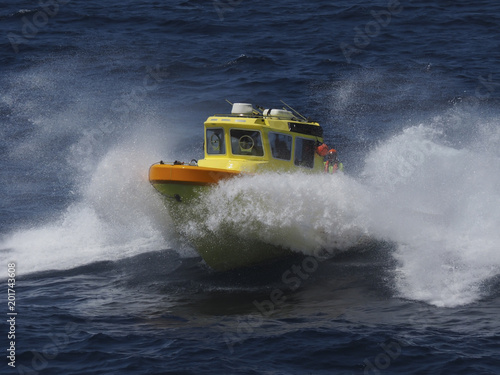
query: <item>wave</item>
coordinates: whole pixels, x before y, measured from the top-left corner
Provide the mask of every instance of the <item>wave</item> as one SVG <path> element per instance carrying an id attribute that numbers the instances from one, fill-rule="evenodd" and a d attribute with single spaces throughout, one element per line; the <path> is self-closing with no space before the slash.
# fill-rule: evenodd
<path id="1" fill-rule="evenodd" d="M 392 256 L 398 261 L 391 282 L 396 293 L 403 298 L 425 301 L 440 306 L 452 306 L 474 302 L 484 295 L 487 283 L 500 273 L 500 256 L 498 252 L 500 216 L 500 128 L 495 114 L 490 117 L 472 107 L 459 106 L 418 124 L 391 124 L 378 135 L 379 143 L 361 156 L 363 165 L 359 174 L 311 175 L 303 173 L 248 176 L 227 181 L 212 189 L 198 207 L 205 215 L 183 228 L 187 236 L 197 236 L 227 228 L 306 254 L 330 256 L 358 245 L 368 238 L 392 242 L 396 245 Z M 95 81 L 84 68 L 72 60 L 47 62 L 10 78 L 0 99 L 1 109 L 10 115 L 1 132 L 9 140 L 2 151 L 14 165 L 28 166 L 41 177 L 56 176 L 55 181 L 37 179 L 31 189 L 31 205 L 36 208 L 39 191 L 54 189 L 70 198 L 64 208 L 55 212 L 55 219 L 10 230 L 0 241 L 0 259 L 5 262 L 17 260 L 23 273 L 72 268 L 101 260 L 114 260 L 172 247 L 184 256 L 195 255 L 192 250 L 179 244 L 172 230 L 170 219 L 161 201 L 147 181 L 147 170 L 150 164 L 161 159 L 167 160 L 190 155 L 195 147 L 186 137 L 186 129 L 170 131 L 164 140 L 156 135 L 164 132 L 169 123 L 154 110 L 163 106 L 150 94 L 147 107 L 143 96 L 137 97 L 126 116 L 114 113 L 112 91 L 131 93 L 130 81 L 117 85 L 110 80 Z M 356 89 L 351 90 L 348 82 L 336 90 L 343 100 L 334 109 L 342 112 L 357 100 Z M 32 167 L 32 155 L 36 155 L 40 163 Z"/>
<path id="2" fill-rule="evenodd" d="M 500 196 L 498 187 L 500 183 L 500 160 L 497 154 L 488 152 L 489 148 L 483 141 L 483 148 L 479 149 L 472 143 L 463 148 L 453 147 L 443 142 L 442 132 L 436 129 L 436 125 L 442 125 L 442 119 L 438 119 L 431 127 L 422 125 L 409 128 L 379 146 L 367 156 L 365 169 L 366 183 L 372 193 L 372 232 L 397 243 L 397 250 L 394 255 L 400 264 L 396 270 L 394 285 L 402 297 L 425 301 L 440 306 L 453 306 L 472 302 L 481 297 L 484 284 L 500 272 L 500 257 L 498 253 L 500 235 L 496 229 L 500 223 Z"/>
<path id="3" fill-rule="evenodd" d="M 468 147 L 455 148 L 442 141 L 443 133 L 433 126 L 420 124 L 408 128 L 378 145 L 365 157 L 365 169 L 359 177 L 347 175 L 269 174 L 242 177 L 226 181 L 207 193 L 194 210 L 205 214 L 193 218 L 184 229 L 186 237 L 200 236 L 221 231 L 228 227 L 245 236 L 288 248 L 301 253 L 324 257 L 347 251 L 369 239 L 394 242 L 396 249 L 392 255 L 397 261 L 392 283 L 397 294 L 404 298 L 424 301 L 439 306 L 454 306 L 473 302 L 483 297 L 486 283 L 500 273 L 500 257 L 498 253 L 500 216 L 500 159 L 495 148 L 485 145 L 479 151 L 473 141 Z M 0 255 L 6 262 L 14 257 L 21 262 L 19 268 L 26 272 L 70 268 L 101 260 L 116 260 L 145 252 L 173 247 L 186 256 L 195 255 L 191 250 L 178 246 L 168 214 L 147 181 L 146 170 L 152 156 L 147 144 L 124 142 L 110 149 L 91 172 L 82 189 L 81 197 L 64 211 L 57 220 L 33 227 L 17 230 L 3 239 L 0 248 L 12 250 Z M 497 127 L 491 126 L 492 132 L 498 132 Z"/>
<path id="4" fill-rule="evenodd" d="M 2 239 L 0 248 L 7 249 L 0 256 L 5 261 L 17 260 L 20 272 L 28 273 L 54 269 L 67 269 L 102 260 L 116 260 L 153 250 L 165 249 L 175 244 L 169 231 L 171 224 L 160 199 L 152 191 L 147 179 L 147 164 L 150 158 L 141 150 L 136 150 L 132 144 L 123 144 L 111 150 L 100 161 L 94 170 L 90 179 L 82 183 L 81 197 L 61 213 L 57 219 L 35 226 L 17 230 Z"/>
<path id="5" fill-rule="evenodd" d="M 154 192 L 147 179 L 148 166 L 170 153 L 177 142 L 174 135 L 165 140 L 157 138 L 156 133 L 169 124 L 161 115 L 150 113 L 141 96 L 124 113 L 113 111 L 113 100 L 117 95 L 110 95 L 116 87 L 105 82 L 97 82 L 90 78 L 77 80 L 73 77 L 85 77 L 85 67 L 70 58 L 47 63 L 7 78 L 5 91 L 0 97 L 0 105 L 12 115 L 4 121 L 3 132 L 7 141 L 2 153 L 13 167 L 10 174 L 2 174 L 3 183 L 24 207 L 25 224 L 12 224 L 0 240 L 0 259 L 4 262 L 17 260 L 19 271 L 24 274 L 54 269 L 63 270 L 102 260 L 116 260 L 148 251 L 165 249 L 175 245 L 175 239 L 170 233 L 169 217 L 159 197 Z M 135 85 L 125 91 L 137 90 L 141 86 Z M 46 220 L 35 219 L 44 214 Z M 58 210 L 46 206 L 57 206 Z M 56 68 L 67 67 L 66 71 Z"/>
<path id="6" fill-rule="evenodd" d="M 463 149 L 446 144 L 443 133 L 438 127 L 443 119 L 436 119 L 432 123 L 408 127 L 400 133 L 382 142 L 366 155 L 364 172 L 357 177 L 347 175 L 269 174 L 238 178 L 223 182 L 204 197 L 192 211 L 204 213 L 202 218 L 193 218 L 185 228 L 186 236 L 191 237 L 213 235 L 230 227 L 244 238 L 254 238 L 309 255 L 322 256 L 348 250 L 364 242 L 367 238 L 393 242 L 396 248 L 394 255 L 398 265 L 393 271 L 393 285 L 397 294 L 404 298 L 424 301 L 439 306 L 453 306 L 470 303 L 482 297 L 485 284 L 500 273 L 499 234 L 497 229 L 500 224 L 500 159 L 495 148 L 483 144 L 480 150 L 474 142 Z M 497 124 L 491 127 L 490 140 L 498 140 Z"/>

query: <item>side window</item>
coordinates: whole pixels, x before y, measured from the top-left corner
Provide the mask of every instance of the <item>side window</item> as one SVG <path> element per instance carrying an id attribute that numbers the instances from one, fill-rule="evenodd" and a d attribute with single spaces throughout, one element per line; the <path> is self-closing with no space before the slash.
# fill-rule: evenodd
<path id="1" fill-rule="evenodd" d="M 234 155 L 241 155 L 260 156 L 264 156 L 261 133 L 258 131 L 248 130 L 230 129 L 231 143 L 231 150 Z"/>
<path id="2" fill-rule="evenodd" d="M 287 160 L 291 160 L 292 136 L 287 135 L 283 134 L 269 132 L 268 135 L 269 140 L 272 152 L 272 156 L 277 159 Z"/>
<path id="3" fill-rule="evenodd" d="M 206 144 L 207 154 L 225 154 L 226 152 L 224 138 L 224 130 L 218 128 L 214 129 L 206 129 Z"/>
<path id="4" fill-rule="evenodd" d="M 316 141 L 297 137 L 295 143 L 295 157 L 294 161 L 295 165 L 300 166 L 311 168 L 315 167 L 314 166 L 315 147 L 315 142 Z"/>

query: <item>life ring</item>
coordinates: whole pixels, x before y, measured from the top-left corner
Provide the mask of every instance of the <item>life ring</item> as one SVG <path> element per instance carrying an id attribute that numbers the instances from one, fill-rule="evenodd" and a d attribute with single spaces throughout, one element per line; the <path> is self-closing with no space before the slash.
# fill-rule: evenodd
<path id="1" fill-rule="evenodd" d="M 239 140 L 239 146 L 241 151 L 244 152 L 251 152 L 255 144 L 253 138 L 248 135 L 243 135 Z"/>
<path id="2" fill-rule="evenodd" d="M 211 146 L 214 151 L 220 151 L 221 138 L 216 134 L 212 134 L 210 138 L 210 142 Z"/>

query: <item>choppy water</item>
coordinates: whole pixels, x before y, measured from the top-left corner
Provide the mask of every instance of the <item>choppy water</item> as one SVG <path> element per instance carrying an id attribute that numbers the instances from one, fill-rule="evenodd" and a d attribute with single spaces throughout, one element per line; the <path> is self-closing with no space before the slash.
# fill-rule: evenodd
<path id="1" fill-rule="evenodd" d="M 0 307 L 7 318 L 7 264 L 16 262 L 16 368 L 9 367 L 5 357 L 1 373 L 40 374 L 414 374 L 495 374 L 499 372 L 500 178 L 500 71 L 500 5 L 496 2 L 406 1 L 268 2 L 232 1 L 110 2 L 54 0 L 50 2 L 8 1 L 0 5 L 0 155 L 1 161 L 0 274 L 4 284 Z M 280 98 L 323 124 L 327 142 L 338 150 L 347 172 L 336 176 L 268 175 L 240 178 L 220 184 L 197 208 L 207 216 L 183 228 L 188 237 L 228 227 L 294 250 L 296 257 L 257 268 L 220 274 L 207 269 L 194 250 L 173 232 L 167 212 L 146 178 L 149 165 L 160 160 L 201 158 L 202 122 L 211 114 L 229 111 L 224 99 L 278 107 Z M 3 350 L 9 349 L 8 326 L 4 321 Z"/>

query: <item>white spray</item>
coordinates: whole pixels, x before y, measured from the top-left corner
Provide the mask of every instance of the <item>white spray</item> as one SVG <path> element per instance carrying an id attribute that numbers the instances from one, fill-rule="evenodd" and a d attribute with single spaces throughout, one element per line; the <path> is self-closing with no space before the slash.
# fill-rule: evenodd
<path id="1" fill-rule="evenodd" d="M 399 133 L 381 142 L 365 158 L 362 176 L 291 174 L 270 174 L 243 177 L 227 181 L 208 193 L 200 208 L 209 214 L 201 220 L 193 220 L 185 230 L 192 237 L 229 225 L 238 231 L 298 252 L 317 255 L 349 250 L 369 237 L 394 242 L 397 264 L 393 280 L 394 288 L 401 297 L 424 301 L 440 306 L 453 306 L 473 302 L 482 296 L 483 284 L 500 273 L 500 190 L 499 125 L 497 120 L 457 112 L 416 126 L 407 126 Z M 61 172 L 76 181 L 77 197 L 57 219 L 29 228 L 18 229 L 0 240 L 0 260 L 6 262 L 16 258 L 23 261 L 19 266 L 25 273 L 53 269 L 65 269 L 105 259 L 114 260 L 143 252 L 159 250 L 176 245 L 169 218 L 158 196 L 147 181 L 147 168 L 151 163 L 168 156 L 175 139 L 161 140 L 154 136 L 164 124 L 151 118 L 140 123 L 141 129 L 128 132 L 128 136 L 103 148 L 93 149 L 96 127 L 90 127 L 92 135 L 80 129 L 85 108 L 94 108 L 95 102 L 85 103 L 86 94 L 78 95 L 73 102 L 76 107 L 63 108 L 52 114 L 37 111 L 45 105 L 38 95 L 30 101 L 12 89 L 2 97 L 3 103 L 13 108 L 22 108 L 23 113 L 31 114 L 31 121 L 40 128 L 33 137 L 23 142 L 11 154 L 14 159 L 17 152 L 42 152 L 51 139 L 66 133 L 77 133 L 76 140 L 68 150 Z M 449 141 L 449 121 L 472 127 L 468 140 Z M 32 84 L 47 86 L 55 80 L 35 74 L 23 79 Z"/>

